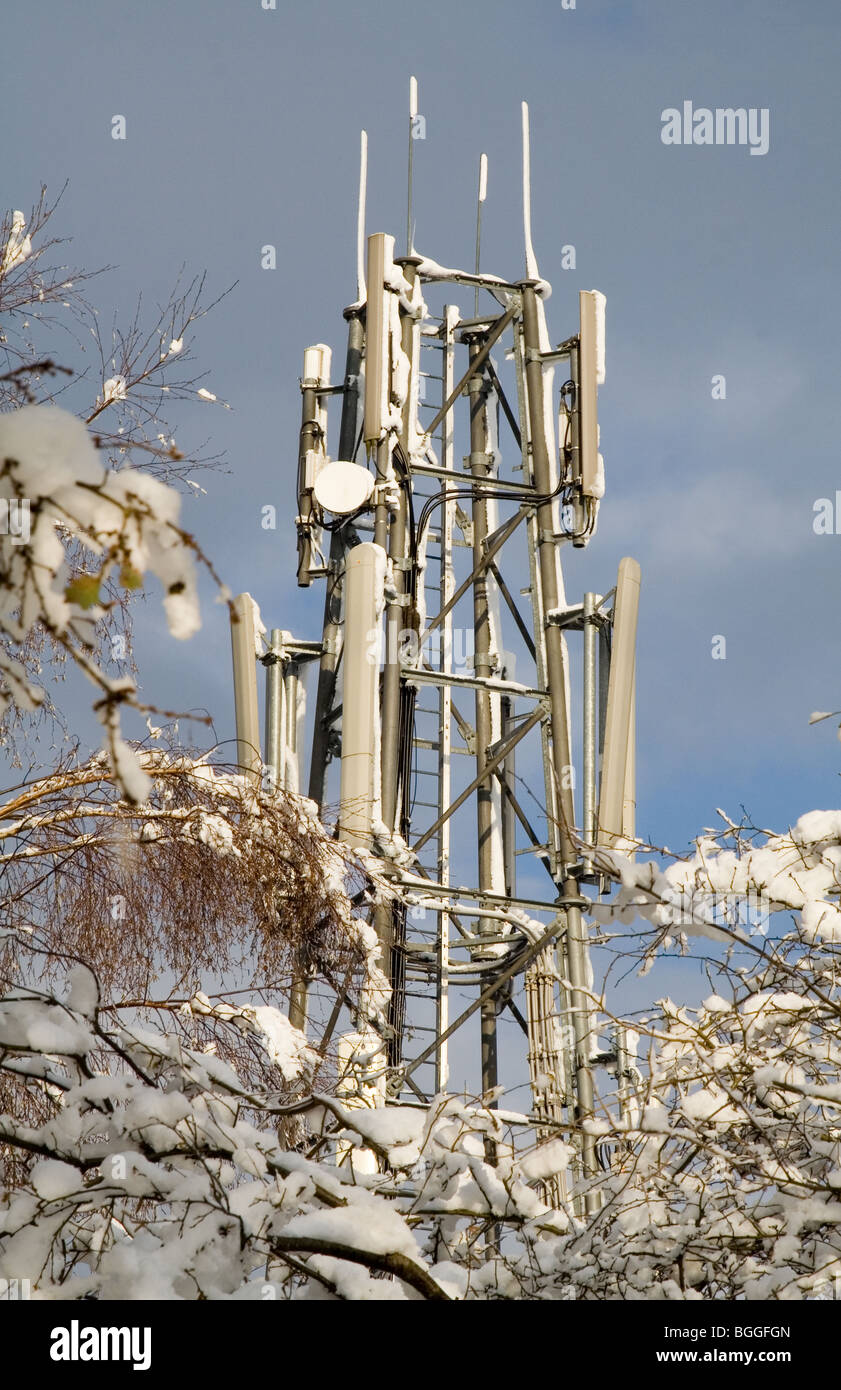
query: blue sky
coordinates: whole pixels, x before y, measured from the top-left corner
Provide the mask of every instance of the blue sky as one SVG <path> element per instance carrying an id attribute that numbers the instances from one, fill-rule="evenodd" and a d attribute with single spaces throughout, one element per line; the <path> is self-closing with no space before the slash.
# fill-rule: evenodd
<path id="1" fill-rule="evenodd" d="M 814 500 L 834 496 L 838 480 L 837 236 L 841 213 L 837 166 L 841 18 L 831 0 L 682 4 L 664 0 L 581 0 L 568 12 L 555 0 L 393 6 L 381 0 L 261 9 L 260 0 L 87 0 L 83 7 L 48 1 L 4 15 L 2 71 L 7 128 L 2 164 L 3 205 L 28 208 L 43 180 L 54 193 L 69 179 L 54 230 L 73 239 L 69 260 L 116 268 L 91 286 L 104 323 L 129 312 L 141 288 L 150 305 L 166 297 L 180 265 L 207 273 L 211 292 L 239 283 L 198 332 L 197 357 L 229 411 L 196 402 L 177 414 L 181 444 L 227 449 L 229 473 L 203 479 L 209 496 L 186 505 L 185 517 L 233 591 L 251 589 L 270 624 L 318 635 L 323 592 L 296 589 L 292 517 L 302 348 L 323 339 L 343 358 L 342 307 L 355 297 L 355 201 L 359 128 L 370 133 L 368 229 L 404 234 L 407 78 L 417 75 L 428 138 L 415 149 L 417 246 L 445 264 L 472 264 L 477 156 L 485 149 L 491 165 L 482 262 L 515 279 L 522 271 L 519 100 L 531 103 L 534 238 L 542 272 L 555 286 L 547 311 L 554 341 L 575 330 L 578 289 L 597 287 L 608 296 L 607 379 L 599 400 L 608 489 L 595 542 L 565 563 L 569 594 L 610 587 L 620 555 L 636 555 L 644 572 L 638 665 L 638 830 L 677 849 L 712 818 L 716 805 L 779 829 L 810 808 L 837 804 L 839 751 L 831 724 L 807 727 L 810 711 L 840 706 L 838 578 L 841 537 L 813 534 Z M 204 631 L 187 646 L 168 639 L 156 604 L 148 602 L 137 628 L 145 693 L 162 704 L 211 709 L 220 738 L 233 733 L 225 611 L 206 602 Z M 660 141 L 661 111 L 681 104 L 769 108 L 770 152 L 753 158 L 745 147 L 667 147 Z M 278 506 L 279 530 L 261 529 L 261 507 Z M 260 247 L 277 246 L 278 270 L 261 270 Z M 560 247 L 576 246 L 577 271 L 561 271 Z M 111 140 L 111 117 L 126 116 L 127 140 Z M 726 376 L 726 401 L 712 400 L 711 377 Z M 726 636 L 726 661 L 711 659 L 714 636 Z"/>

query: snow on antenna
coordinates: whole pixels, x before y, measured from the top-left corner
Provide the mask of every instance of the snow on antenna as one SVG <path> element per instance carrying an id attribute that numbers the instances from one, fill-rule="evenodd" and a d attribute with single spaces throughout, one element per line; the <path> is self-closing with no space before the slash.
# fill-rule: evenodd
<path id="1" fill-rule="evenodd" d="M 483 152 L 480 157 L 479 170 L 479 179 L 477 205 L 475 271 L 477 278 L 480 273 L 481 229 L 482 211 L 482 206 L 487 196 L 487 155 Z M 475 313 L 478 318 L 479 300 L 479 290 L 477 285 L 475 293 Z"/>
<path id="2" fill-rule="evenodd" d="M 532 241 L 531 222 L 530 140 L 528 104 L 523 100 L 522 107 L 523 182 L 523 207 L 526 266 L 527 278 L 536 280 L 540 278 Z"/>
<path id="3" fill-rule="evenodd" d="M 580 331 L 578 351 L 573 364 L 573 378 L 576 382 L 578 417 L 579 472 L 582 494 L 601 499 L 604 491 L 603 465 L 598 449 L 599 442 L 598 413 L 598 386 L 605 381 L 605 296 L 596 290 L 579 292 Z"/>
<path id="4" fill-rule="evenodd" d="M 598 386 L 604 384 L 605 378 L 605 333 L 606 297 L 598 291 L 593 290 L 596 312 L 595 338 L 596 360 L 596 377 Z"/>
<path id="5" fill-rule="evenodd" d="M 632 813 L 633 797 L 634 731 L 633 727 L 636 643 L 641 574 L 639 564 L 631 557 L 620 560 L 614 605 L 613 634 L 608 685 L 598 818 L 598 840 L 601 845 L 623 849 L 630 847 L 624 841 L 633 836 Z"/>
<path id="6" fill-rule="evenodd" d="M 407 218 L 407 255 L 411 255 L 413 250 L 413 161 L 414 139 L 414 124 L 418 114 L 418 86 L 416 77 L 411 75 L 409 87 L 409 128 L 408 173 Z"/>
<path id="7" fill-rule="evenodd" d="M 368 139 L 366 130 L 362 130 L 360 141 L 360 167 L 358 201 L 357 242 L 357 302 L 361 304 L 366 298 L 365 263 L 365 254 L 366 250 L 365 235 L 367 180 L 367 155 Z"/>

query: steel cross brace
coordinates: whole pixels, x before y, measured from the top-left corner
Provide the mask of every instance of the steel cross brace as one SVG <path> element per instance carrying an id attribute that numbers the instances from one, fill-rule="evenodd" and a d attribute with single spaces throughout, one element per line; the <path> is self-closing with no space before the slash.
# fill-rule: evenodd
<path id="1" fill-rule="evenodd" d="M 440 611 L 427 626 L 425 633 L 431 632 L 437 627 L 473 584 L 476 578 L 487 569 L 497 552 L 510 537 L 521 521 L 528 515 L 530 508 L 524 504 L 494 535 L 484 555 L 479 563 L 462 583 Z"/>
<path id="2" fill-rule="evenodd" d="M 564 931 L 566 926 L 564 909 L 569 905 L 580 906 L 588 900 L 577 898 L 571 901 L 559 899 L 555 905 L 559 910 L 559 916 L 543 935 L 495 977 L 493 981 L 461 1015 L 420 1055 L 397 1070 L 389 1086 L 396 1095 L 396 1087 L 432 1055 L 441 1042 L 445 1041 L 467 1021 L 483 1004 L 495 996 L 505 983 L 523 969 Z"/>
<path id="3" fill-rule="evenodd" d="M 483 367 L 494 345 L 517 314 L 520 306 L 515 300 L 496 322 L 494 327 L 488 335 L 481 349 L 472 360 L 467 370 L 453 389 L 449 396 L 424 432 L 426 436 L 432 437 L 445 417 L 461 394 L 471 377 Z"/>
<path id="4" fill-rule="evenodd" d="M 473 793 L 479 785 L 503 761 L 522 738 L 545 717 L 545 710 L 539 705 L 524 723 L 498 749 L 494 756 L 483 765 L 480 772 L 430 828 L 410 847 L 416 853 L 423 846 Z"/>

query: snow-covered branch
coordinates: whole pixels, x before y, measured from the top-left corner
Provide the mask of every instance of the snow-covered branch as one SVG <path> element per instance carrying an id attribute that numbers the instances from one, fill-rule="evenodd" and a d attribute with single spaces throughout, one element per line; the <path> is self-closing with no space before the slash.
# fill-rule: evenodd
<path id="1" fill-rule="evenodd" d="M 170 487 L 130 467 L 110 472 L 102 464 L 85 425 L 57 406 L 27 406 L 0 416 L 0 502 L 13 522 L 0 530 L 0 715 L 11 702 L 24 709 L 36 709 L 45 699 L 45 688 L 21 653 L 34 629 L 44 630 L 90 680 L 99 692 L 95 707 L 104 729 L 114 771 L 127 798 L 137 803 L 147 799 L 150 783 L 120 734 L 120 708 L 126 705 L 142 710 L 132 679 L 107 675 L 96 658 L 97 626 L 107 615 L 101 589 L 112 579 L 126 592 L 139 588 L 152 575 L 162 584 L 164 608 L 171 634 L 180 639 L 190 638 L 200 626 L 195 563 L 199 549 L 180 524 L 180 498 Z M 69 546 L 80 546 L 88 558 L 87 569 L 71 575 L 68 557 Z"/>

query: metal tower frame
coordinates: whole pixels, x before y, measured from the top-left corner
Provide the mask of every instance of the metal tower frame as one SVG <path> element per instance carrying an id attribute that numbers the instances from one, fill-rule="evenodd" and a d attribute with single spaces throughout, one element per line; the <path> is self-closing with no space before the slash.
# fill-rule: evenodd
<path id="1" fill-rule="evenodd" d="M 527 1035 L 535 1131 L 543 1138 L 574 1117 L 583 1175 L 595 1174 L 598 1155 L 586 1122 L 594 1107 L 593 1068 L 598 1049 L 584 917 L 592 903 L 582 888 L 607 885 L 598 849 L 631 848 L 634 840 L 634 653 L 639 583 L 637 562 L 623 559 L 615 589 L 567 603 L 560 561 L 563 546 L 584 547 L 593 534 L 604 483 L 598 446 L 597 387 L 603 372 L 603 300 L 594 292 L 580 293 L 578 330 L 553 348 L 548 341 L 544 306 L 550 287 L 539 276 L 529 238 L 527 144 L 524 149 L 527 277 L 509 280 L 479 272 L 478 237 L 487 178 L 482 156 L 475 273 L 447 269 L 411 252 L 395 258 L 393 237 L 370 235 L 356 303 L 346 309 L 347 347 L 342 384 L 330 383 L 330 350 L 320 343 L 305 352 L 298 459 L 298 584 L 327 581 L 321 641 L 303 644 L 273 630 L 268 656 L 265 760 L 283 785 L 296 786 L 293 774 L 302 662 L 318 661 L 308 793 L 324 808 L 331 762 L 340 766 L 338 835 L 375 855 L 397 889 L 396 901 L 373 910 L 390 988 L 388 1023 L 357 1019 L 377 1103 L 428 1096 L 450 1086 L 449 1040 L 476 1012 L 480 1017 L 482 1090 L 492 1102 L 498 1081 L 497 1024 L 507 1009 Z M 234 635 L 240 762 L 253 768 L 257 705 L 244 675 L 254 643 L 246 621 Z M 582 633 L 581 787 L 576 782 L 568 638 Z M 537 769 L 544 816 L 535 828 L 515 764 L 531 748 L 527 772 Z M 423 299 L 448 287 L 470 292 L 470 316 L 448 301 L 433 315 Z M 342 400 L 336 465 L 328 454 L 328 406 L 334 395 Z M 546 891 L 522 886 L 522 856 L 541 867 Z M 291 1014 L 300 1026 L 306 1021 L 306 981 L 295 981 Z M 339 469 L 364 498 L 347 504 L 333 482 Z M 453 987 L 471 991 L 470 1003 L 452 1018 Z M 412 1047 L 424 1006 L 432 1040 Z M 526 1018 L 514 999 L 513 982 L 524 976 Z M 507 350 L 512 386 L 493 354 Z M 380 1054 L 371 1062 L 372 1029 Z"/>

